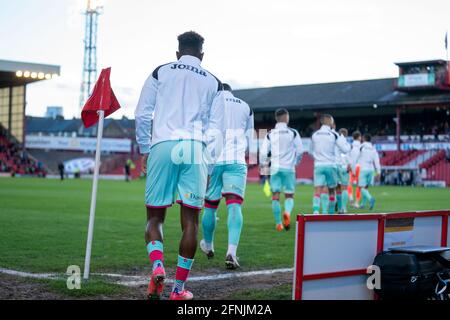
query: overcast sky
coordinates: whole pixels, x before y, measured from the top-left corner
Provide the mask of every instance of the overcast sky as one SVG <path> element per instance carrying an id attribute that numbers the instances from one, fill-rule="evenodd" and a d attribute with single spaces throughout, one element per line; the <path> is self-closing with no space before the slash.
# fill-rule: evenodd
<path id="1" fill-rule="evenodd" d="M 203 66 L 224 81 L 230 83 L 236 88 L 248 88 L 391 77 L 398 75 L 394 62 L 426 59 L 445 58 L 444 38 L 446 30 L 450 29 L 450 0 L 444 0 L 276 0 L 126 0 L 105 0 L 104 14 L 100 17 L 98 47 L 98 68 L 112 66 L 112 85 L 123 107 L 114 117 L 132 116 L 143 82 L 156 66 L 174 60 L 177 45 L 176 36 L 184 31 L 195 30 L 205 37 L 205 56 Z M 41 116 L 49 105 L 63 106 L 65 117 L 80 116 L 78 106 L 83 54 L 83 18 L 81 14 L 82 0 L 0 0 L 0 59 L 61 65 L 62 76 L 57 79 L 29 85 L 27 114 Z"/>

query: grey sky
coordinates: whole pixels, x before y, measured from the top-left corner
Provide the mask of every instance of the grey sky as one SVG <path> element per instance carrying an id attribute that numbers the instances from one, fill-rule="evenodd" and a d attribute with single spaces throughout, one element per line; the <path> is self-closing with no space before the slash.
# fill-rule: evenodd
<path id="1" fill-rule="evenodd" d="M 446 30 L 450 28 L 450 1 L 440 0 L 338 0 L 293 1 L 241 0 L 218 1 L 214 0 L 104 0 L 105 6 L 100 22 L 98 49 L 99 68 L 111 66 L 113 87 L 123 107 L 114 117 L 128 116 L 132 117 L 142 84 L 148 75 L 156 66 L 174 60 L 178 34 L 193 29 L 206 37 L 204 67 L 221 79 L 239 88 L 286 85 L 364 79 L 396 76 L 397 70 L 393 62 L 402 61 L 445 58 L 444 37 Z M 78 104 L 83 52 L 83 17 L 80 13 L 81 0 L 0 0 L 0 59 L 60 64 L 63 70 L 60 79 L 29 85 L 27 115 L 43 115 L 47 105 L 63 105 L 66 117 L 79 116 Z"/>

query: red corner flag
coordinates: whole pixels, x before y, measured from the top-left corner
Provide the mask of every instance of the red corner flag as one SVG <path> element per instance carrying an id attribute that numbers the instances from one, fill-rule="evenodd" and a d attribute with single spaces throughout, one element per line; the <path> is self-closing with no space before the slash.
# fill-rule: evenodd
<path id="1" fill-rule="evenodd" d="M 98 110 L 105 110 L 105 118 L 116 111 L 121 108 L 121 107 L 111 87 L 110 78 L 111 68 L 107 68 L 103 69 L 95 86 L 92 94 L 88 100 L 83 108 L 81 115 L 84 126 L 88 128 L 95 124 L 99 121 L 99 117 L 97 113 Z"/>

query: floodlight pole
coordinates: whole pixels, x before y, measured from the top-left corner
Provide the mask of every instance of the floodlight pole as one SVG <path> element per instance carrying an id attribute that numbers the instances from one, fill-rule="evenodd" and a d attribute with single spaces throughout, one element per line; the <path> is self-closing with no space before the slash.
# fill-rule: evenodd
<path id="1" fill-rule="evenodd" d="M 90 270 L 90 266 L 91 252 L 93 236 L 96 204 L 99 174 L 100 162 L 101 148 L 101 144 L 103 132 L 104 117 L 105 113 L 104 110 L 97 111 L 99 117 L 98 128 L 96 149 L 94 174 L 93 178 L 92 191 L 90 211 L 88 232 L 87 241 L 85 260 L 84 270 L 83 277 L 86 281 L 89 279 Z"/>

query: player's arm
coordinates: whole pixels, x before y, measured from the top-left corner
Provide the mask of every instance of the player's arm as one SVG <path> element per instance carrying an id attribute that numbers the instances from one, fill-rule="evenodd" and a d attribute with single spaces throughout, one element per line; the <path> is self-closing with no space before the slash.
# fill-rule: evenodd
<path id="1" fill-rule="evenodd" d="M 373 158 L 376 174 L 377 175 L 379 175 L 381 172 L 381 168 L 379 156 L 378 152 L 375 150 L 374 149 L 373 156 L 374 160 Z"/>
<path id="2" fill-rule="evenodd" d="M 208 124 L 206 130 L 206 139 L 208 159 L 208 170 L 210 175 L 212 172 L 212 167 L 220 153 L 223 146 L 222 143 L 225 135 L 224 116 L 225 104 L 223 95 L 221 90 L 215 96 L 212 102 L 208 118 Z"/>
<path id="3" fill-rule="evenodd" d="M 354 148 L 351 152 L 350 162 L 351 168 L 353 173 L 356 174 L 356 166 L 358 163 L 360 155 L 360 148 Z"/>
<path id="4" fill-rule="evenodd" d="M 256 137 L 254 129 L 254 114 L 252 110 L 250 109 L 245 131 L 247 142 L 247 149 L 249 157 L 249 164 L 252 165 L 256 165 L 257 163 L 257 142 L 255 138 Z"/>
<path id="5" fill-rule="evenodd" d="M 157 91 L 158 85 L 158 81 L 151 75 L 146 81 L 142 89 L 140 97 L 135 112 L 136 141 L 137 141 L 142 158 L 142 171 L 146 173 L 147 158 L 150 151 L 153 113 L 155 108 Z"/>
<path id="6" fill-rule="evenodd" d="M 350 152 L 351 148 L 350 144 L 349 144 L 344 136 L 338 134 L 338 135 L 336 139 L 336 143 L 338 147 L 342 153 L 346 154 Z"/>
<path id="7" fill-rule="evenodd" d="M 295 136 L 293 141 L 294 149 L 295 147 L 296 159 L 296 165 L 300 163 L 303 155 L 303 146 L 301 138 L 298 132 L 298 131 L 295 130 Z"/>
<path id="8" fill-rule="evenodd" d="M 271 149 L 271 144 L 269 134 L 267 134 L 265 138 L 264 138 L 260 148 L 260 157 L 259 161 L 261 166 L 267 165 L 268 163 L 269 153 Z"/>

